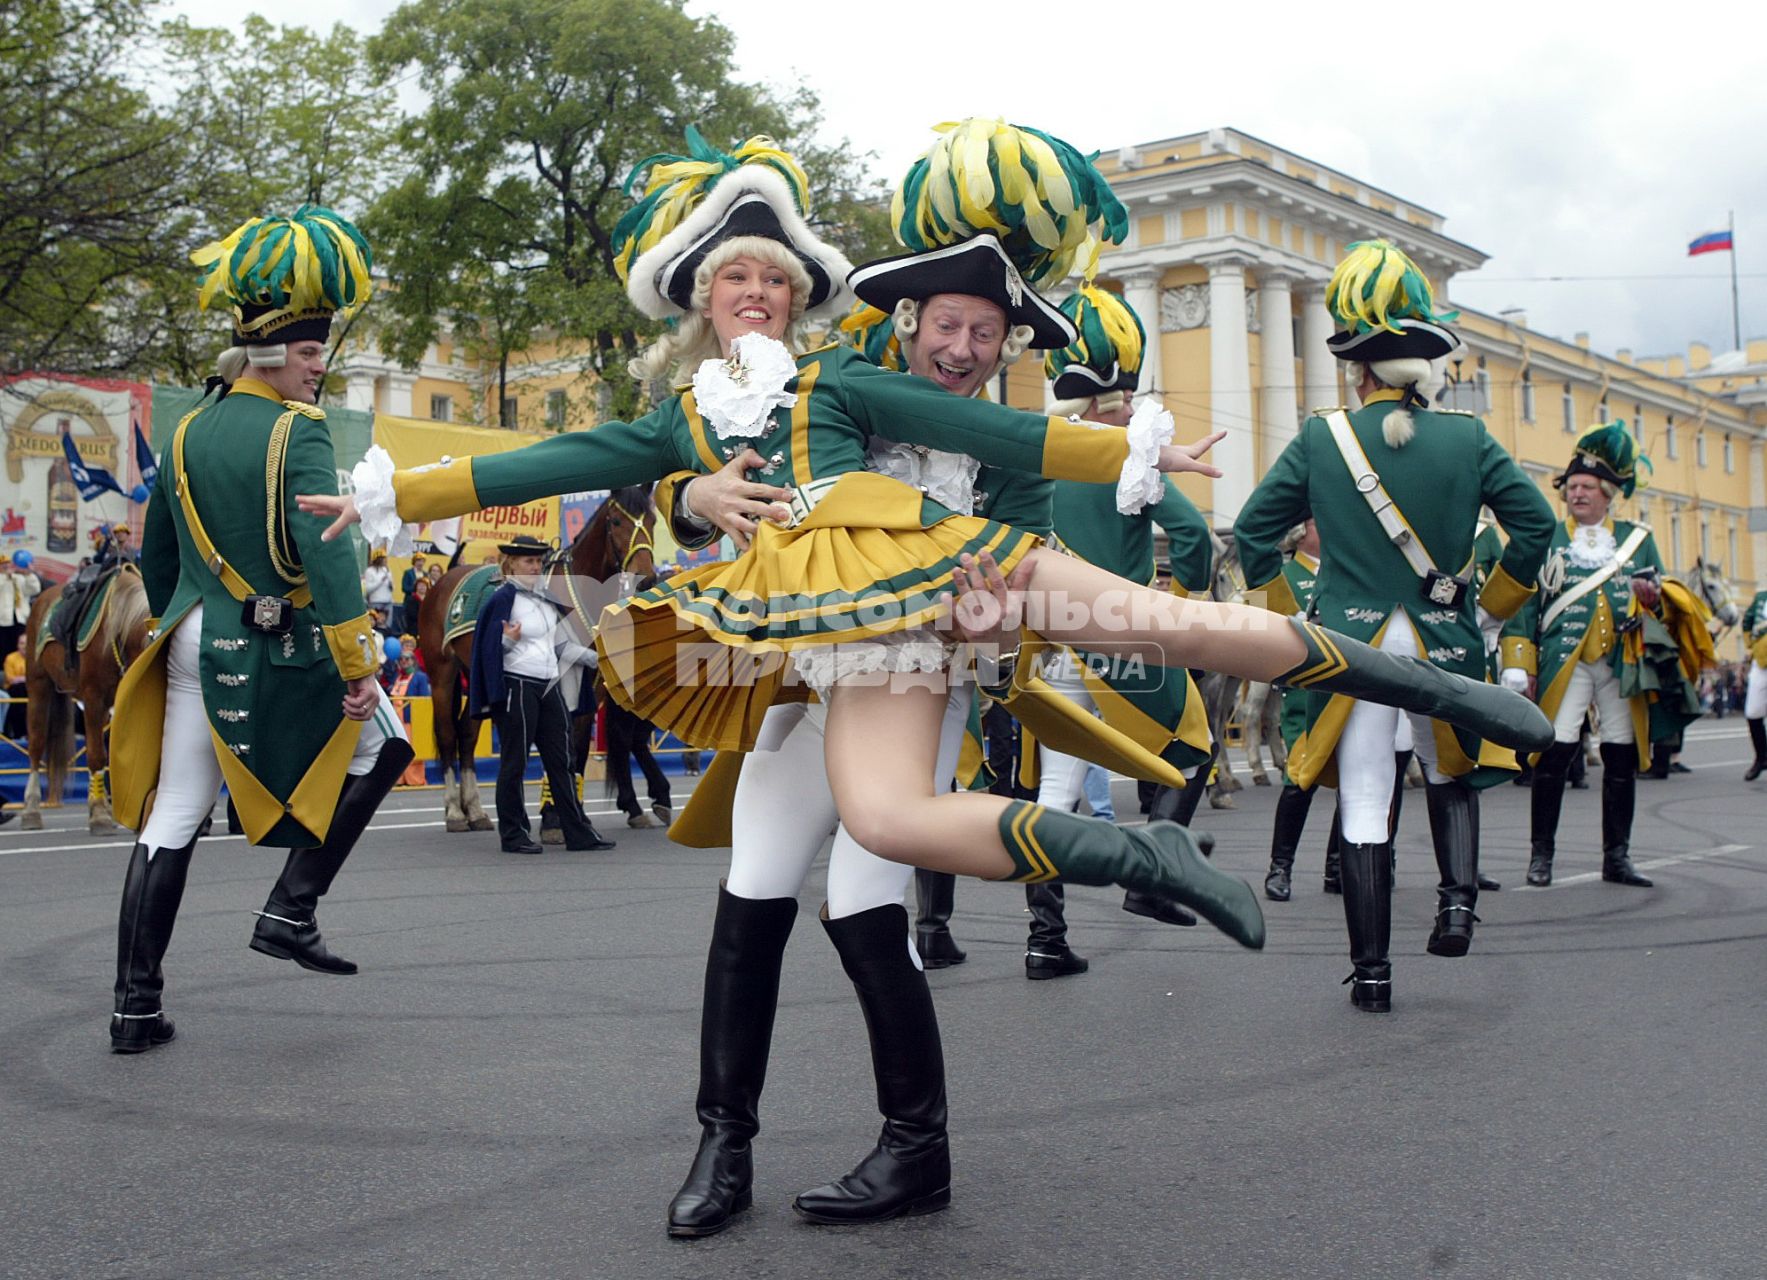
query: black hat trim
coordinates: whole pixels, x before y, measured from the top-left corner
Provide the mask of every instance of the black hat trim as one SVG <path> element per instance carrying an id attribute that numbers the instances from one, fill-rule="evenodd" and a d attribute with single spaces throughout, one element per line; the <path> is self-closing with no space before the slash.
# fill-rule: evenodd
<path id="1" fill-rule="evenodd" d="M 508 556 L 544 555 L 551 551 L 550 545 L 530 535 L 522 534 L 510 542 L 498 544 L 498 550 L 500 554 Z"/>
<path id="2" fill-rule="evenodd" d="M 1337 333 L 1327 340 L 1328 349 L 1339 359 L 1371 363 L 1394 359 L 1413 358 L 1432 359 L 1448 355 L 1460 344 L 1451 329 L 1435 323 L 1414 319 L 1396 319 L 1400 332 L 1379 328 L 1363 333 Z"/>
<path id="3" fill-rule="evenodd" d="M 656 281 L 657 291 L 683 310 L 690 310 L 697 268 L 720 242 L 737 237 L 753 235 L 782 243 L 802 262 L 812 282 L 806 308 L 813 309 L 828 299 L 835 286 L 823 262 L 797 248 L 770 201 L 759 193 L 749 192 L 736 199 L 716 222 L 659 272 Z"/>
<path id="4" fill-rule="evenodd" d="M 1010 324 L 1027 326 L 1033 330 L 1032 345 L 1039 350 L 1061 349 L 1076 339 L 1077 333 L 1069 319 L 1025 282 L 995 235 L 981 233 L 961 243 L 934 250 L 881 259 L 855 269 L 847 281 L 862 301 L 891 314 L 901 299 L 920 301 L 939 294 L 958 294 L 983 298 L 1002 308 Z"/>
<path id="5" fill-rule="evenodd" d="M 1553 480 L 1554 487 L 1562 489 L 1570 477 L 1579 474 L 1587 474 L 1622 488 L 1627 483 L 1626 479 L 1618 474 L 1610 465 L 1588 453 L 1579 451 L 1573 457 L 1563 472 Z"/>
<path id="6" fill-rule="evenodd" d="M 1090 399 L 1104 392 L 1123 389 L 1123 376 L 1118 363 L 1114 361 L 1105 374 L 1085 365 L 1071 365 L 1054 380 L 1052 387 L 1055 397 L 1060 401 Z M 1129 375 L 1130 390 L 1135 384 L 1135 375 Z"/>

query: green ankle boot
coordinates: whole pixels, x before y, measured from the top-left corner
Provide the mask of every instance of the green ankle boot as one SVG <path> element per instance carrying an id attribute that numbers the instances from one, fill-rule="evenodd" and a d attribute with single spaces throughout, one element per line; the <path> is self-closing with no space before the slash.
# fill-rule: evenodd
<path id="1" fill-rule="evenodd" d="M 1308 622 L 1289 619 L 1307 647 L 1307 657 L 1273 682 L 1280 687 L 1312 689 L 1392 706 L 1405 711 L 1452 723 L 1499 745 L 1519 750 L 1540 751 L 1553 744 L 1553 726 L 1539 708 L 1522 695 L 1490 683 L 1470 680 L 1421 659 L 1390 654 Z"/>
<path id="2" fill-rule="evenodd" d="M 1115 885 L 1168 897 L 1189 908 L 1247 948 L 1262 949 L 1265 937 L 1264 921 L 1255 895 L 1248 884 L 1211 866 L 1188 829 L 1170 822 L 1152 822 L 1142 827 L 1122 827 L 1098 819 L 1055 811 L 1024 801 L 1012 801 L 999 819 L 1000 836 L 1017 869 L 1008 879 L 1026 884 L 1056 880 L 1085 885 Z"/>

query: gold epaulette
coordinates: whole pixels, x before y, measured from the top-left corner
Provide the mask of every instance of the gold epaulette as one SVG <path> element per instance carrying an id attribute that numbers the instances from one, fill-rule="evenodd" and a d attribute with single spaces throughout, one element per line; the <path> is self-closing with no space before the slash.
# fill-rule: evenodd
<path id="1" fill-rule="evenodd" d="M 1346 412 L 1345 406 L 1339 405 L 1316 407 L 1310 410 L 1309 416 L 1322 418 L 1334 412 Z"/>
<path id="2" fill-rule="evenodd" d="M 803 352 L 797 357 L 800 361 L 805 358 L 825 352 L 836 348 L 841 345 L 838 340 L 832 340 L 820 346 Z"/>
<path id="3" fill-rule="evenodd" d="M 312 420 L 324 420 L 326 416 L 325 411 L 316 405 L 305 402 L 289 400 L 283 400 L 283 404 L 285 408 L 292 410 Z"/>
<path id="4" fill-rule="evenodd" d="M 1463 416 L 1476 419 L 1477 415 L 1470 411 L 1456 409 L 1436 408 L 1430 411 L 1442 415 Z"/>

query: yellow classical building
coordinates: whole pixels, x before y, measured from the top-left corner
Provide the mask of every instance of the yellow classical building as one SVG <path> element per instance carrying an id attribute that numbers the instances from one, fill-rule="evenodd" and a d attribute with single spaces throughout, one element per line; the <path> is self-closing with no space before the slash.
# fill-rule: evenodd
<path id="1" fill-rule="evenodd" d="M 1664 559 L 1683 572 L 1699 557 L 1720 567 L 1744 601 L 1767 574 L 1767 343 L 1753 340 L 1744 351 L 1718 355 L 1695 343 L 1685 356 L 1646 358 L 1596 353 L 1584 334 L 1567 341 L 1530 330 L 1522 312 L 1491 315 L 1453 302 L 1453 277 L 1483 265 L 1487 256 L 1445 234 L 1443 215 L 1238 131 L 1216 129 L 1127 147 L 1098 161 L 1131 214 L 1128 239 L 1105 255 L 1102 270 L 1144 319 L 1152 356 L 1142 369 L 1141 393 L 1158 395 L 1174 414 L 1182 439 L 1216 429 L 1227 433 L 1212 458 L 1227 474 L 1217 481 L 1185 476 L 1180 483 L 1216 524 L 1230 524 L 1263 471 L 1293 437 L 1309 407 L 1346 403 L 1337 363 L 1325 346 L 1332 329 L 1323 294 L 1332 268 L 1349 242 L 1383 236 L 1402 246 L 1459 312 L 1464 349 L 1447 362 L 1442 403 L 1478 413 L 1559 506 L 1549 480 L 1563 467 L 1576 432 L 1597 422 L 1626 418 L 1657 466 L 1653 482 L 1633 503 L 1637 515 L 1654 526 Z M 1043 391 L 1026 369 L 1009 379 L 1013 403 L 1036 405 Z"/>

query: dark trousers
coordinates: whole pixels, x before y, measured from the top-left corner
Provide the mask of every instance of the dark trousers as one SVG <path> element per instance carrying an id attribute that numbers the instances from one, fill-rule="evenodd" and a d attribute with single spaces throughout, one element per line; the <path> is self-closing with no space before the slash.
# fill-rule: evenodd
<path id="1" fill-rule="evenodd" d="M 500 761 L 496 789 L 496 805 L 500 840 L 507 846 L 529 839 L 529 822 L 525 804 L 524 778 L 529 751 L 537 745 L 568 846 L 588 845 L 597 839 L 582 809 L 571 772 L 570 721 L 558 683 L 506 674 L 504 697 L 493 713 L 500 740 Z"/>
<path id="2" fill-rule="evenodd" d="M 616 787 L 618 807 L 629 816 L 640 815 L 641 809 L 631 777 L 631 764 L 635 759 L 646 780 L 649 796 L 654 805 L 671 808 L 671 794 L 668 780 L 650 750 L 651 725 L 624 709 L 610 702 L 606 710 L 607 753 L 606 760 L 607 774 Z"/>

